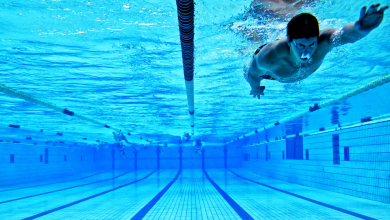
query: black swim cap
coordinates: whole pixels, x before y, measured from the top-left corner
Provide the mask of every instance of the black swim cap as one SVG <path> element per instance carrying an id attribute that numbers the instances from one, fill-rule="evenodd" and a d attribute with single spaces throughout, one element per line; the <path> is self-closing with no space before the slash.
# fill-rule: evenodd
<path id="1" fill-rule="evenodd" d="M 303 38 L 318 37 L 319 35 L 319 26 L 317 18 L 313 15 L 308 13 L 301 13 L 292 18 L 289 22 L 287 26 L 287 35 L 290 39 L 291 42 L 294 39 Z"/>

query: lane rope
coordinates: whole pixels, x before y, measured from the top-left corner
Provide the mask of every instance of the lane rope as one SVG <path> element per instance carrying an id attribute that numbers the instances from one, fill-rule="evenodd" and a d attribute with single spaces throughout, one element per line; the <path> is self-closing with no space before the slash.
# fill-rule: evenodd
<path id="1" fill-rule="evenodd" d="M 291 121 L 297 118 L 310 113 L 329 106 L 346 99 L 357 95 L 390 82 L 390 74 L 379 77 L 365 85 L 362 86 L 349 92 L 345 93 L 334 99 L 331 99 L 320 103 L 316 103 L 308 109 L 297 113 L 290 116 L 282 119 L 274 123 L 269 124 L 261 128 L 257 129 L 254 131 L 239 137 L 235 139 L 228 142 L 229 144 L 244 138 L 248 137 L 248 136 L 257 134 L 258 132 L 262 130 L 266 130 L 274 127 L 286 122 Z"/>
<path id="2" fill-rule="evenodd" d="M 115 128 L 104 123 L 84 115 L 79 114 L 69 110 L 69 109 L 58 106 L 55 104 L 43 99 L 37 97 L 27 93 L 14 89 L 3 84 L 0 84 L 0 92 L 2 92 L 6 94 L 14 97 L 19 98 L 32 103 L 46 107 L 58 112 L 74 117 L 78 118 L 82 120 L 90 122 L 103 128 L 108 128 L 117 132 L 120 132 L 120 129 Z M 11 126 L 10 124 L 10 127 L 17 128 L 18 125 Z M 147 143 L 149 141 L 146 141 L 146 145 Z M 142 137 L 139 138 L 142 139 Z"/>
<path id="3" fill-rule="evenodd" d="M 190 118 L 191 134 L 194 135 L 194 81 L 193 77 L 194 73 L 194 0 L 176 0 L 178 15 L 179 26 L 183 65 L 185 82 L 187 97 L 188 106 Z"/>

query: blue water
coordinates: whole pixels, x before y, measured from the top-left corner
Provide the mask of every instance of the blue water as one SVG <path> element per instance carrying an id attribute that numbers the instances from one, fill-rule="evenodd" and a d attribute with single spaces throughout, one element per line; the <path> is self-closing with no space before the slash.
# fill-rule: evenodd
<path id="1" fill-rule="evenodd" d="M 99 1 L 32 1 L 26 2 L 4 1 L 0 10 L 3 16 L 1 30 L 2 83 L 19 90 L 27 92 L 101 121 L 113 126 L 161 143 L 167 142 L 189 131 L 189 125 L 183 76 L 176 7 L 174 2 L 120 2 L 109 4 Z M 252 16 L 248 11 L 250 1 L 235 1 L 222 3 L 199 0 L 196 4 L 195 25 L 195 84 L 196 132 L 211 146 L 220 146 L 224 139 L 231 139 L 255 128 L 306 108 L 314 103 L 326 100 L 367 83 L 376 77 L 384 74 L 389 65 L 388 55 L 389 17 L 385 16 L 382 25 L 361 41 L 335 49 L 327 56 L 319 70 L 305 80 L 294 85 L 266 82 L 266 94 L 261 101 L 254 100 L 249 95 L 250 88 L 242 76 L 242 68 L 259 45 L 285 36 L 285 27 L 290 16 L 282 20 L 257 14 Z M 74 131 L 88 135 L 104 135 L 106 141 L 111 141 L 111 134 L 103 129 L 95 129 L 87 123 L 67 117 L 33 104 L 1 95 L 1 104 L 9 106 L 0 112 L 6 123 L 16 123 L 48 130 L 58 130 L 65 133 Z M 328 27 L 338 27 L 358 19 L 360 7 L 367 1 L 310 3 L 295 12 L 311 12 L 318 17 L 321 29 Z M 262 39 L 253 40 L 249 31 L 241 31 L 245 29 L 262 31 Z"/>
<path id="2" fill-rule="evenodd" d="M 0 83 L 19 91 L 27 93 L 122 130 L 125 134 L 130 133 L 129 142 L 137 144 L 146 144 L 145 139 L 154 143 L 148 145 L 149 153 L 162 146 L 173 147 L 182 146 L 192 151 L 192 144 L 179 145 L 179 138 L 191 130 L 184 81 L 176 1 L 161 1 L 45 0 L 20 1 L 0 0 Z M 307 12 L 314 14 L 319 20 L 320 28 L 339 27 L 358 20 L 361 6 L 378 3 L 364 0 L 332 1 L 303 1 L 284 3 L 280 1 L 255 1 L 243 0 L 219 1 L 199 0 L 195 6 L 195 136 L 203 142 L 204 149 L 222 149 L 225 143 L 308 108 L 314 104 L 328 100 L 365 85 L 378 77 L 389 74 L 390 52 L 390 17 L 387 10 L 381 25 L 362 40 L 331 50 L 318 70 L 306 79 L 295 83 L 287 84 L 271 81 L 264 82 L 266 90 L 260 101 L 249 95 L 250 87 L 243 77 L 243 67 L 260 45 L 285 37 L 287 23 L 296 13 Z M 1 140 L 20 141 L 30 136 L 41 143 L 48 141 L 65 142 L 66 147 L 78 142 L 78 149 L 96 147 L 101 142 L 114 143 L 112 130 L 100 127 L 89 122 L 65 115 L 47 108 L 0 92 Z M 341 102 L 309 115 L 298 118 L 268 132 L 266 137 L 273 139 L 287 135 L 357 123 L 364 117 L 383 117 L 390 113 L 389 84 Z M 173 179 L 177 171 L 161 172 L 162 179 L 153 175 L 147 180 L 152 182 L 150 194 L 134 205 L 138 211 Z M 244 182 L 218 169 L 209 174 L 219 186 L 231 179 L 231 184 L 245 187 Z M 182 175 L 187 175 L 213 189 L 202 171 L 183 171 Z M 0 170 L 7 170 L 11 147 L 0 148 L 3 161 Z M 221 219 L 241 219 L 230 205 L 224 204 L 229 210 L 228 215 L 214 214 Z M 126 215 L 124 211 L 116 210 L 121 216 L 99 217 L 105 219 L 130 219 L 136 212 Z M 26 191 L 15 194 L 8 194 L 0 201 L 28 195 L 34 192 Z M 254 199 L 259 188 L 251 184 L 247 200 Z M 15 215 L 19 219 L 47 211 L 43 208 L 35 212 L 31 208 L 26 215 Z M 260 178 L 236 165 L 232 166 L 251 179 Z M 240 200 L 240 194 L 235 187 L 230 189 L 232 200 Z M 142 178 L 155 169 L 148 170 L 131 177 L 135 180 Z M 291 192 L 298 189 L 281 182 L 279 187 Z M 251 210 L 254 219 L 267 219 L 267 216 L 255 215 L 256 211 Z M 94 171 L 88 170 L 81 177 L 97 173 L 103 166 Z M 174 154 L 164 150 L 161 155 L 176 157 L 177 148 Z M 18 182 L 18 187 L 33 186 L 33 182 L 26 183 Z M 205 219 L 210 217 L 196 215 L 188 219 Z M 20 129 L 10 129 L 9 124 L 20 125 Z M 27 148 L 19 151 L 35 153 L 33 148 Z M 115 184 L 103 186 L 104 190 L 113 188 Z M 125 145 L 130 150 L 126 151 L 128 155 L 132 153 L 131 145 Z M 0 215 L 7 210 L 0 205 Z M 92 220 L 91 213 L 82 218 Z M 41 192 L 49 188 L 42 187 L 35 191 Z M 7 189 L 13 188 L 12 184 L 4 185 Z M 388 206 L 372 210 L 386 210 Z M 328 219 L 337 217 L 329 213 Z M 381 5 L 390 5 L 388 0 Z M 71 216 L 75 220 L 83 217 Z M 99 175 L 100 180 L 108 177 Z M 111 156 L 107 150 L 106 159 Z M 304 218 L 298 215 L 290 218 Z M 281 219 L 289 218 L 280 214 Z M 348 215 L 340 218 L 351 219 Z M 199 185 L 194 190 L 204 187 Z M 215 193 L 210 191 L 205 196 Z"/>

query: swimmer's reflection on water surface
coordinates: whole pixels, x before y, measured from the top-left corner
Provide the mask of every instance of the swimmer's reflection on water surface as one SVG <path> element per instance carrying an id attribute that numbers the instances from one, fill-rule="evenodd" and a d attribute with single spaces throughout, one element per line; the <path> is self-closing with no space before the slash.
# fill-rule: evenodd
<path id="1" fill-rule="evenodd" d="M 245 13 L 246 16 L 258 18 L 259 25 L 267 25 L 271 21 L 279 21 L 283 22 L 290 20 L 302 7 L 309 6 L 315 6 L 319 0 L 313 1 L 315 0 L 255 0 L 251 2 L 248 12 L 247 10 Z M 245 38 L 253 42 L 264 42 L 265 38 L 267 38 L 266 34 L 263 33 L 264 29 L 255 27 L 251 28 L 245 26 L 241 26 L 238 22 L 234 25 L 234 29 L 238 31 L 245 36 Z"/>
<path id="2" fill-rule="evenodd" d="M 319 1 L 311 0 L 254 0 L 250 5 L 250 6 L 256 14 L 270 16 L 274 18 L 284 18 L 287 16 L 292 17 L 301 7 L 309 4 L 312 3 L 318 2 Z"/>

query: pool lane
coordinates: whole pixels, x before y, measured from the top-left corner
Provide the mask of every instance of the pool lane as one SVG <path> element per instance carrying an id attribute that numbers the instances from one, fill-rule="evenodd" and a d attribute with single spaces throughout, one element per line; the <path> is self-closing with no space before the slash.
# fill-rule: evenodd
<path id="1" fill-rule="evenodd" d="M 161 191 L 175 176 L 178 170 L 165 170 L 155 172 L 147 178 L 135 183 L 95 197 L 53 212 L 47 214 L 38 218 L 39 219 L 51 219 L 49 220 L 58 219 L 130 219 Z M 143 177 L 144 173 L 137 177 Z"/>
<path id="2" fill-rule="evenodd" d="M 247 213 L 241 206 L 224 191 L 210 178 L 206 170 L 204 169 L 203 171 L 206 177 L 214 187 L 219 193 L 228 203 L 243 220 L 253 220 L 254 218 Z"/>
<path id="3" fill-rule="evenodd" d="M 130 219 L 132 220 L 136 220 L 143 219 L 145 216 L 154 206 L 169 189 L 176 181 L 181 173 L 181 168 L 177 173 L 174 179 L 172 179 L 170 183 L 166 186 L 150 201 L 135 215 Z"/>
<path id="4" fill-rule="evenodd" d="M 227 220 L 241 219 L 240 217 L 218 192 L 208 180 L 202 170 L 198 169 L 190 170 L 192 169 L 183 169 L 181 174 L 177 180 L 157 203 L 153 207 L 146 215 L 143 219 L 167 220 L 184 219 L 198 220 L 209 219 L 229 219 Z"/>
<path id="5" fill-rule="evenodd" d="M 368 220 L 375 220 L 375 218 L 372 218 L 368 216 L 360 214 L 359 213 L 350 211 L 346 209 L 318 201 L 318 200 L 311 199 L 307 197 L 302 196 L 288 191 L 277 188 L 274 187 L 263 183 L 246 178 L 230 170 L 229 171 L 238 177 L 254 183 L 260 185 L 264 186 L 271 189 L 293 196 L 297 198 L 303 199 L 303 200 L 311 202 L 322 206 L 328 208 L 345 213 L 352 216 L 357 217 L 361 219 Z"/>
<path id="6" fill-rule="evenodd" d="M 268 178 L 255 174 L 245 169 L 240 169 L 238 168 L 230 170 L 232 171 L 240 176 L 259 183 L 266 185 L 291 194 L 296 194 L 293 196 L 304 197 L 301 199 L 315 200 L 312 202 L 318 202 L 327 205 L 353 212 L 361 216 L 360 220 L 366 218 L 383 219 L 390 219 L 390 204 L 383 203 L 375 201 L 347 195 L 343 194 L 301 185 L 290 183 L 283 181 L 275 179 Z"/>
<path id="7" fill-rule="evenodd" d="M 208 174 L 226 193 L 255 219 L 335 219 L 362 219 L 352 215 L 342 212 L 293 196 L 243 179 L 238 177 L 229 171 L 217 170 L 208 170 Z M 285 183 L 291 186 L 296 184 Z M 346 200 L 343 202 L 347 203 L 350 201 Z"/>
<path id="8" fill-rule="evenodd" d="M 35 215 L 39 213 L 45 212 L 73 202 L 77 201 L 81 199 L 87 198 L 114 188 L 128 183 L 144 177 L 152 172 L 154 170 L 143 170 L 125 175 L 113 180 L 96 183 L 67 190 L 56 192 L 44 195 L 2 204 L 0 204 L 0 210 L 7 210 L 7 212 L 0 212 L 0 219 L 21 219 Z"/>
<path id="9" fill-rule="evenodd" d="M 90 179 L 85 179 L 76 181 L 68 182 L 63 182 L 55 184 L 49 186 L 45 185 L 31 188 L 31 187 L 14 191 L 0 192 L 0 205 L 2 204 L 30 198 L 38 196 L 41 196 L 61 191 L 75 188 L 107 181 L 113 180 L 128 174 L 132 172 L 132 171 L 121 172 L 104 173 L 106 174 L 93 178 L 96 180 Z"/>
<path id="10" fill-rule="evenodd" d="M 91 179 L 101 176 L 99 175 L 103 175 L 112 170 L 105 170 L 103 171 L 85 172 L 75 175 L 71 175 L 71 177 L 67 176 L 62 178 L 56 178 L 54 183 L 53 180 L 51 180 L 39 181 L 42 183 L 38 184 L 34 183 L 34 185 L 29 184 L 31 183 L 18 184 L 16 185 L 0 186 L 0 193 L 9 191 L 13 191 L 18 190 L 30 188 L 35 188 L 43 186 L 51 185 L 56 184 L 60 184 L 68 182 L 72 182 L 85 179 Z"/>
<path id="11" fill-rule="evenodd" d="M 209 219 L 349 219 L 390 219 L 390 205 L 299 185 L 262 177 L 243 169 L 224 170 L 218 169 L 207 169 L 207 173 L 197 168 L 196 170 L 162 170 L 158 171 L 142 170 L 121 176 L 113 180 L 78 187 L 49 194 L 7 203 L 0 204 L 0 210 L 7 210 L 7 213 L 0 211 L 0 219 L 91 219 Z M 341 207 L 338 211 L 337 207 Z"/>

